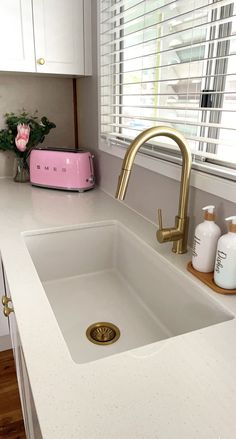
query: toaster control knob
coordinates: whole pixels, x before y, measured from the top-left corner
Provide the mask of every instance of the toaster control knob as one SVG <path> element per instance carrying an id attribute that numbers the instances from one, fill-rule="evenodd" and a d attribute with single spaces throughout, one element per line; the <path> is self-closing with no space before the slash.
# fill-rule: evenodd
<path id="1" fill-rule="evenodd" d="M 92 176 L 88 179 L 90 183 L 94 183 L 94 177 Z"/>

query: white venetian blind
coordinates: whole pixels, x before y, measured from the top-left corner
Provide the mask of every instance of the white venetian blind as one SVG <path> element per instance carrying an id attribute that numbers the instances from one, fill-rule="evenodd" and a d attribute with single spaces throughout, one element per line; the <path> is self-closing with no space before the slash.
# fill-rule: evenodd
<path id="1" fill-rule="evenodd" d="M 127 147 L 131 140 L 148 127 L 159 125 L 169 125 L 184 133 L 194 154 L 224 162 L 236 163 L 236 13 L 234 0 L 105 0 L 101 0 L 99 13 L 100 21 L 100 85 L 101 138 L 108 144 L 116 144 Z M 174 147 L 170 140 L 159 138 L 143 148 L 143 152 L 154 154 L 160 147 L 162 151 L 173 151 Z"/>

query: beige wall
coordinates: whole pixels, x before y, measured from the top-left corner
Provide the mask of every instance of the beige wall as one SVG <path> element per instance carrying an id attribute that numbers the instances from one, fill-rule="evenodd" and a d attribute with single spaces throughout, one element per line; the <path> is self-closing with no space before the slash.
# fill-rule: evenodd
<path id="1" fill-rule="evenodd" d="M 37 109 L 41 116 L 45 115 L 56 124 L 56 129 L 53 129 L 44 141 L 44 146 L 74 147 L 73 103 L 73 98 L 72 79 L 55 77 L 49 77 L 29 75 L 11 74 L 0 74 L 0 128 L 4 128 L 4 122 L 3 115 L 7 112 L 18 111 L 24 108 L 28 111 L 33 112 Z M 0 152 L 0 176 L 7 176 L 12 175 L 13 169 L 13 155 L 4 152 Z"/>
<path id="2" fill-rule="evenodd" d="M 97 182 L 107 192 L 114 196 L 118 177 L 121 165 L 121 160 L 115 157 L 98 150 L 98 123 L 97 100 L 96 48 L 96 1 L 92 0 L 93 12 L 93 68 L 94 74 L 92 78 L 78 79 L 79 126 L 79 135 L 80 145 L 91 149 L 95 152 L 96 160 Z M 130 181 L 125 203 L 151 220 L 156 222 L 156 215 L 157 207 L 163 208 L 164 225 L 173 225 L 174 220 L 178 207 L 179 185 L 175 180 L 165 177 L 141 167 L 135 165 Z M 223 219 L 228 215 L 236 214 L 236 204 L 191 187 L 189 209 L 190 217 L 190 227 L 189 242 L 192 242 L 193 231 L 196 224 L 202 220 L 201 208 L 208 204 L 215 204 L 217 208 L 218 222 L 225 231 L 225 225 Z"/>

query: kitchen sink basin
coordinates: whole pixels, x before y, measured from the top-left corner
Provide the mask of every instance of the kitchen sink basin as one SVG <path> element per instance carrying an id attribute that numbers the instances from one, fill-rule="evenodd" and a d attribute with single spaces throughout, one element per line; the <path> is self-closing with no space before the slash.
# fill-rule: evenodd
<path id="1" fill-rule="evenodd" d="M 158 253 L 120 223 L 114 221 L 99 223 L 63 230 L 25 234 L 24 239 L 72 358 L 77 363 L 84 363 L 136 348 L 165 339 L 232 319 L 232 315 L 222 308 L 190 279 L 161 257 Z M 119 334 L 113 335 L 111 328 L 114 324 Z M 88 335 L 88 328 L 98 323 L 92 330 Z M 96 338 L 91 341 L 91 335 Z"/>

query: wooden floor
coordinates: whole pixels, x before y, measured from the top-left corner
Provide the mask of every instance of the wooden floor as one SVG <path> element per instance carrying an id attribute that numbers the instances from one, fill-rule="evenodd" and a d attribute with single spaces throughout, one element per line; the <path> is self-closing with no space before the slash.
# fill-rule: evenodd
<path id="1" fill-rule="evenodd" d="M 6 351 L 0 352 L 0 439 L 26 439 L 21 408 L 20 402 L 17 382 L 14 362 L 13 355 L 11 349 Z"/>

